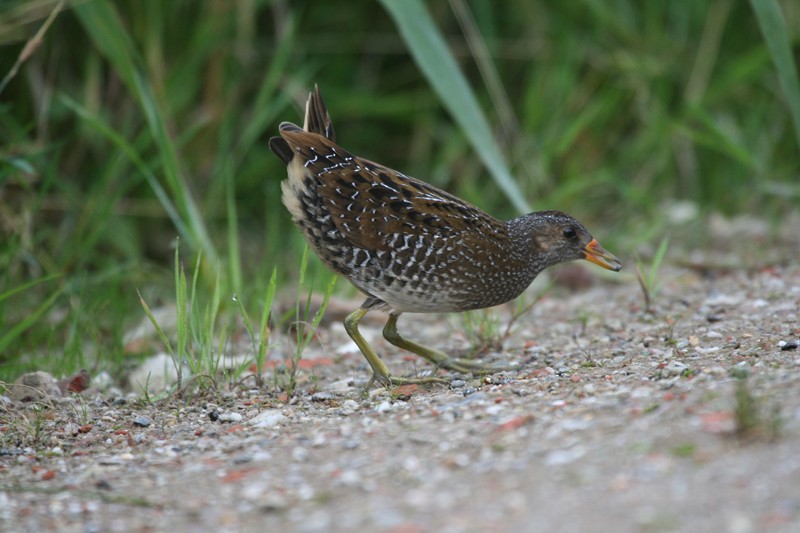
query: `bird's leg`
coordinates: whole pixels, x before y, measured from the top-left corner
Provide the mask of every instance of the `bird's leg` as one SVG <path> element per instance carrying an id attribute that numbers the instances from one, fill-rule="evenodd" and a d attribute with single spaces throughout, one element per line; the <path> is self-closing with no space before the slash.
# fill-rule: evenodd
<path id="1" fill-rule="evenodd" d="M 446 384 L 450 381 L 436 377 L 414 378 L 400 378 L 391 376 L 387 367 L 358 330 L 358 323 L 369 310 L 362 306 L 347 316 L 344 321 L 344 325 L 348 334 L 358 347 L 367 360 L 372 370 L 372 375 L 364 390 L 368 391 L 369 389 L 376 380 L 383 385 L 425 384 L 436 383 Z"/>
<path id="2" fill-rule="evenodd" d="M 473 361 L 453 358 L 442 352 L 422 346 L 403 337 L 398 333 L 396 325 L 399 314 L 391 313 L 389 319 L 384 328 L 383 333 L 384 338 L 390 343 L 400 348 L 407 350 L 420 356 L 426 359 L 438 367 L 463 373 L 488 374 L 512 369 L 515 367 L 486 364 Z"/>

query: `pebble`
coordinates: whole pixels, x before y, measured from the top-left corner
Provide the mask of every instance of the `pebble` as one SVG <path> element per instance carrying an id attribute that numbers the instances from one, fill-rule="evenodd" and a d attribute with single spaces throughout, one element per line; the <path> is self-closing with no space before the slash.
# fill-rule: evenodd
<path id="1" fill-rule="evenodd" d="M 132 388 L 137 391 L 161 392 L 177 381 L 178 373 L 172 358 L 169 354 L 161 353 L 150 357 L 146 360 L 137 368 L 133 370 L 129 378 Z M 185 379 L 191 374 L 185 367 L 183 370 L 183 378 Z"/>
<path id="2" fill-rule="evenodd" d="M 296 462 L 303 463 L 307 462 L 311 454 L 310 454 L 309 450 L 300 446 L 292 448 L 291 453 L 292 459 Z"/>
<path id="3" fill-rule="evenodd" d="M 668 377 L 679 376 L 688 370 L 688 366 L 684 363 L 676 360 L 671 360 L 661 369 L 660 373 L 661 377 Z"/>
<path id="4" fill-rule="evenodd" d="M 388 412 L 392 409 L 392 405 L 388 400 L 384 400 L 374 408 L 375 412 L 382 413 Z"/>
<path id="5" fill-rule="evenodd" d="M 351 414 L 359 410 L 360 406 L 355 400 L 349 399 L 342 403 L 341 408 L 346 414 Z"/>
<path id="6" fill-rule="evenodd" d="M 585 455 L 586 449 L 581 446 L 575 446 L 569 449 L 554 450 L 547 454 L 545 458 L 545 463 L 550 466 L 558 466 L 567 464 L 579 459 Z"/>
<path id="7" fill-rule="evenodd" d="M 705 300 L 704 304 L 709 307 L 728 306 L 734 306 L 739 304 L 743 300 L 743 296 L 739 294 L 735 295 L 715 294 Z"/>
<path id="8" fill-rule="evenodd" d="M 450 384 L 451 388 L 455 389 L 456 388 L 462 388 L 466 386 L 466 381 L 459 379 L 453 379 Z"/>
<path id="9" fill-rule="evenodd" d="M 341 472 L 337 480 L 336 480 L 339 484 L 347 486 L 354 486 L 358 485 L 361 481 L 361 477 L 357 470 L 345 470 Z"/>
<path id="10" fill-rule="evenodd" d="M 782 352 L 783 351 L 797 350 L 800 346 L 800 342 L 796 339 L 786 341 L 779 341 L 778 344 Z"/>
<path id="11" fill-rule="evenodd" d="M 133 423 L 135 426 L 142 427 L 149 427 L 152 423 L 153 422 L 151 418 L 147 416 L 143 415 L 139 415 L 134 419 Z"/>
<path id="12" fill-rule="evenodd" d="M 10 396 L 13 401 L 28 402 L 60 397 L 62 394 L 54 377 L 46 372 L 40 371 L 24 374 L 19 377 L 10 388 Z"/>
<path id="13" fill-rule="evenodd" d="M 226 412 L 220 414 L 218 419 L 220 422 L 231 423 L 237 423 L 242 421 L 243 417 L 241 414 L 233 412 Z"/>
<path id="14" fill-rule="evenodd" d="M 276 409 L 271 409 L 262 412 L 250 420 L 250 424 L 256 427 L 271 428 L 281 423 L 288 418 Z"/>
<path id="15" fill-rule="evenodd" d="M 337 399 L 336 398 L 336 395 L 330 392 L 322 391 L 324 392 L 316 392 L 311 396 L 311 400 L 317 402 L 323 402 Z"/>
<path id="16" fill-rule="evenodd" d="M 486 414 L 490 416 L 496 415 L 504 411 L 505 407 L 501 404 L 492 404 L 485 409 Z"/>
<path id="17" fill-rule="evenodd" d="M 103 370 L 91 376 L 91 383 L 93 387 L 102 390 L 106 390 L 110 388 L 115 385 L 115 380 L 107 370 Z"/>

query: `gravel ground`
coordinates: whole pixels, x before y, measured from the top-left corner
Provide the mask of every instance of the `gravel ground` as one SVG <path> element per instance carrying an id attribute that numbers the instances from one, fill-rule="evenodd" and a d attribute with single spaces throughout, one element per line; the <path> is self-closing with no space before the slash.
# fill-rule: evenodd
<path id="1" fill-rule="evenodd" d="M 0 465 L 0 531 L 345 531 L 352 530 L 406 532 L 443 531 L 800 531 L 800 350 L 794 349 L 799 335 L 800 267 L 792 266 L 731 270 L 708 268 L 664 269 L 654 312 L 643 311 L 641 292 L 633 276 L 594 278 L 590 287 L 575 292 L 556 287 L 519 320 L 501 352 L 486 357 L 520 362 L 519 369 L 479 379 L 443 372 L 452 385 L 376 389 L 366 398 L 356 388 L 368 375 L 365 362 L 348 341 L 339 323 L 326 327 L 305 355 L 297 396 L 286 402 L 275 394 L 241 389 L 211 397 L 145 403 L 91 388 L 79 395 L 35 404 L 4 400 Z M 403 316 L 401 333 L 454 353 L 462 353 L 470 347 L 458 317 Z M 380 322 L 367 322 L 363 329 L 395 373 L 407 375 L 425 368 L 418 358 L 403 354 L 380 339 Z"/>

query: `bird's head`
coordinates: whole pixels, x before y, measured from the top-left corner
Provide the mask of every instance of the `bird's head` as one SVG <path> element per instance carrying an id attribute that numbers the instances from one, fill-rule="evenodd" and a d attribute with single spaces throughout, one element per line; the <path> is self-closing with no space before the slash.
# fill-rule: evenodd
<path id="1" fill-rule="evenodd" d="M 604 249 L 592 236 L 581 223 L 571 216 L 559 211 L 542 211 L 529 214 L 514 220 L 525 233 L 523 237 L 529 240 L 531 253 L 542 261 L 544 267 L 551 266 L 558 263 L 581 259 L 587 260 L 609 270 L 619 271 L 622 266 L 620 261 L 612 254 Z"/>

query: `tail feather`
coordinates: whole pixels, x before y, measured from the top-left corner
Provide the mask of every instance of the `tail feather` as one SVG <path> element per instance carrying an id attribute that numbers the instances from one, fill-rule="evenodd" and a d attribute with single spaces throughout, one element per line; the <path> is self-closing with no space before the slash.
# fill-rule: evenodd
<path id="1" fill-rule="evenodd" d="M 310 94 L 306 106 L 306 111 L 303 130 L 322 135 L 333 142 L 336 142 L 335 132 L 326 106 L 316 83 L 314 89 Z"/>
<path id="2" fill-rule="evenodd" d="M 332 122 L 318 87 L 315 83 L 314 89 L 310 94 L 307 101 L 305 118 L 303 128 L 289 122 L 282 122 L 279 127 L 279 132 L 297 132 L 304 131 L 321 135 L 335 143 L 336 139 Z M 269 139 L 269 147 L 285 164 L 289 165 L 295 155 L 289 143 L 282 137 L 275 136 Z"/>

